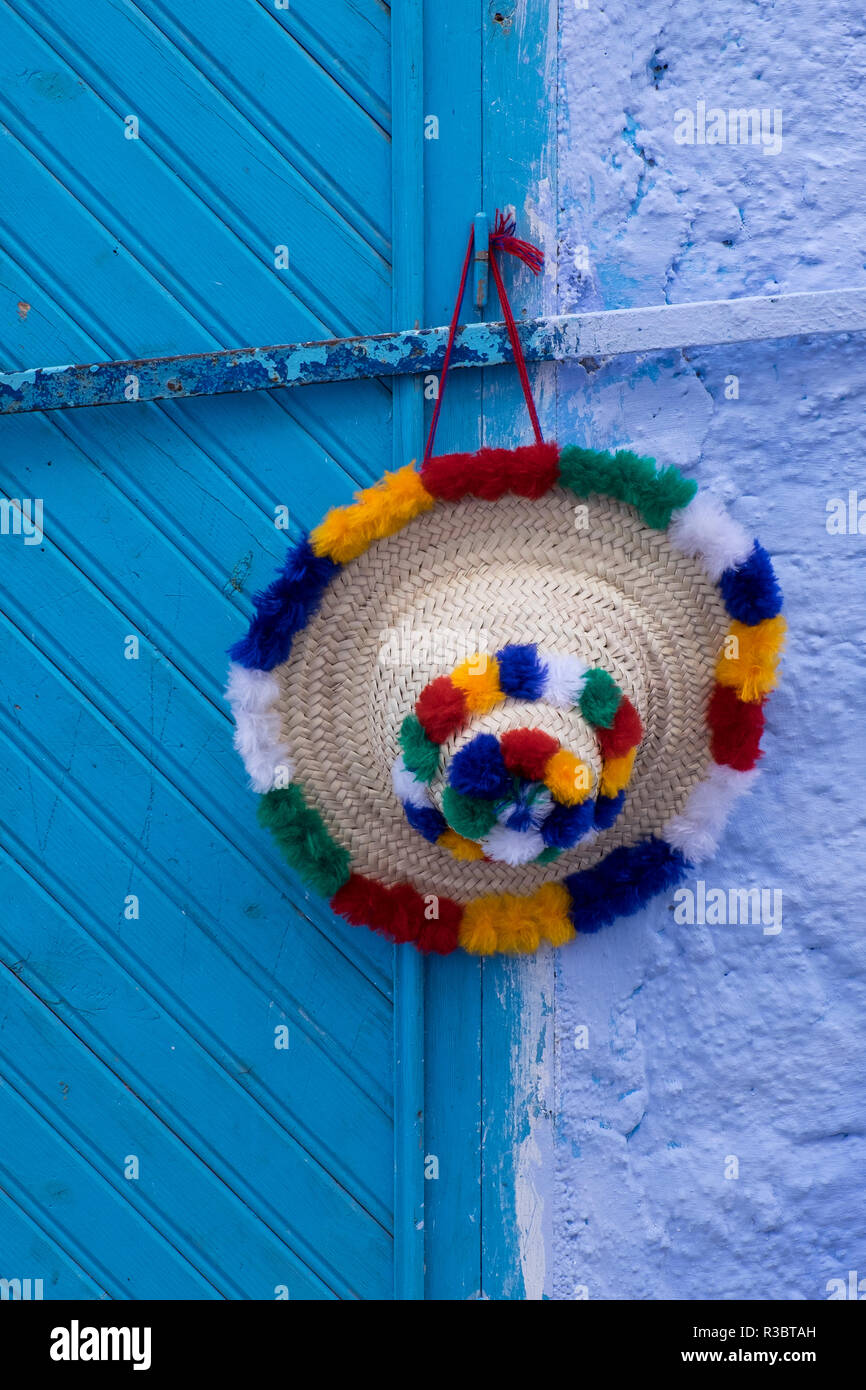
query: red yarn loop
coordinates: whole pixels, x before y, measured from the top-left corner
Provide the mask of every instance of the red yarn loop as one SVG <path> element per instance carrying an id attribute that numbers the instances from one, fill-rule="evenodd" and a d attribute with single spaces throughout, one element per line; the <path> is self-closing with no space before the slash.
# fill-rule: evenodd
<path id="1" fill-rule="evenodd" d="M 536 443 L 542 446 L 544 442 L 532 393 L 523 349 L 511 306 L 498 263 L 497 252 L 501 251 L 513 255 L 527 265 L 534 274 L 540 273 L 544 259 L 544 252 L 533 244 L 513 236 L 516 226 L 514 217 L 506 217 L 497 209 L 493 230 L 489 239 L 489 258 L 490 268 L 500 301 L 514 358 L 533 428 Z M 448 336 L 440 378 L 438 395 L 434 408 L 422 463 L 422 467 L 430 461 L 458 325 L 459 313 L 465 290 L 474 247 L 474 225 L 470 232 Z"/>

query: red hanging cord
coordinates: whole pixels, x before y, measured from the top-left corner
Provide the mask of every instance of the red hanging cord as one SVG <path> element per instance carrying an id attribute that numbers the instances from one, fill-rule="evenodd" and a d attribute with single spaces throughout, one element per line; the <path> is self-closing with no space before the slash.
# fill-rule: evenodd
<path id="1" fill-rule="evenodd" d="M 497 210 L 493 232 L 490 236 L 490 266 L 499 297 L 514 358 L 533 428 L 536 443 L 543 444 L 543 438 L 532 393 L 524 354 L 517 327 L 497 259 L 497 251 L 502 250 L 519 258 L 537 275 L 541 269 L 544 257 L 541 249 L 514 236 L 515 223 L 512 218 L 507 219 Z M 444 396 L 446 381 L 458 325 L 459 313 L 465 291 L 474 245 L 474 227 L 470 232 L 441 371 L 438 394 L 432 416 L 423 458 L 425 464 L 432 455 L 433 443 Z"/>

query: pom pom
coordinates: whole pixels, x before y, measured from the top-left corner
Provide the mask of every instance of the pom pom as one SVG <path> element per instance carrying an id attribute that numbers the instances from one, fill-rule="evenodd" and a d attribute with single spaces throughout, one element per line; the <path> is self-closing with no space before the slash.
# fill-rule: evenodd
<path id="1" fill-rule="evenodd" d="M 547 846 L 558 851 L 569 849 L 576 845 L 594 824 L 594 803 L 590 798 L 576 805 L 555 805 L 541 828 L 542 839 Z"/>
<path id="2" fill-rule="evenodd" d="M 547 655 L 545 659 L 545 681 L 542 693 L 545 700 L 552 705 L 559 708 L 569 708 L 578 703 L 585 684 L 589 668 L 583 661 L 573 655 L 556 653 Z"/>
<path id="3" fill-rule="evenodd" d="M 493 802 L 464 796 L 448 785 L 443 791 L 442 798 L 442 810 L 449 825 L 460 836 L 470 840 L 480 840 L 496 824 L 497 814 Z"/>
<path id="4" fill-rule="evenodd" d="M 448 829 L 447 821 L 437 807 L 431 806 L 420 807 L 404 801 L 404 809 L 409 826 L 431 844 L 436 844 L 440 838 Z"/>
<path id="5" fill-rule="evenodd" d="M 497 949 L 496 917 L 498 909 L 499 899 L 496 895 L 489 895 L 470 901 L 464 906 L 459 933 L 459 943 L 464 950 L 471 954 L 488 955 L 495 953 Z"/>
<path id="6" fill-rule="evenodd" d="M 637 749 L 632 748 L 630 752 L 618 758 L 609 760 L 605 762 L 599 789 L 601 796 L 608 798 L 613 798 L 626 788 L 631 777 Z"/>
<path id="7" fill-rule="evenodd" d="M 620 791 L 615 797 L 608 797 L 600 795 L 596 798 L 594 806 L 594 826 L 597 831 L 602 831 L 607 829 L 612 825 L 619 815 L 625 802 L 625 791 Z"/>
<path id="8" fill-rule="evenodd" d="M 533 782 L 542 781 L 547 763 L 559 749 L 559 744 L 556 739 L 541 730 L 524 728 L 503 733 L 500 740 L 500 746 L 505 766 L 511 774 Z"/>
<path id="9" fill-rule="evenodd" d="M 629 699 L 623 696 L 617 709 L 611 727 L 598 729 L 598 738 L 602 756 L 606 760 L 622 757 L 638 745 L 643 737 L 643 726 L 637 711 Z"/>
<path id="10" fill-rule="evenodd" d="M 229 649 L 232 660 L 247 668 L 270 670 L 288 659 L 294 635 L 305 627 L 310 617 L 318 607 L 325 589 L 339 569 L 329 558 L 316 555 L 305 535 L 289 552 L 281 572 L 268 588 L 253 597 L 253 605 L 256 611 L 247 633 Z"/>
<path id="11" fill-rule="evenodd" d="M 579 702 L 581 713 L 588 722 L 598 727 L 611 728 L 622 697 L 620 690 L 613 678 L 603 669 L 596 667 L 589 670 Z"/>
<path id="12" fill-rule="evenodd" d="M 497 660 L 499 664 L 499 684 L 504 694 L 509 697 L 530 701 L 534 701 L 539 698 L 544 688 L 546 674 L 544 665 L 539 658 L 536 644 L 508 645 L 496 653 Z"/>
<path id="13" fill-rule="evenodd" d="M 752 548 L 752 542 L 745 530 L 712 498 L 700 493 L 685 509 L 674 512 L 667 534 L 671 545 L 681 553 L 697 559 L 712 582 L 718 582 L 723 572 L 745 562 Z"/>
<path id="14" fill-rule="evenodd" d="M 471 713 L 482 714 L 487 713 L 505 698 L 499 683 L 499 667 L 495 658 L 476 653 L 466 661 L 457 666 L 451 675 L 450 679 L 454 686 L 464 692 L 467 708 Z"/>
<path id="15" fill-rule="evenodd" d="M 534 500 L 546 493 L 557 482 L 559 450 L 558 444 L 524 445 L 514 449 L 483 448 L 472 454 L 456 454 L 436 456 L 427 460 L 421 470 L 421 480 L 426 490 L 434 497 L 453 502 L 469 496 L 495 501 L 509 492 Z"/>
<path id="16" fill-rule="evenodd" d="M 407 768 L 403 757 L 399 755 L 392 767 L 392 785 L 397 798 L 403 802 L 418 808 L 425 808 L 431 805 L 430 795 L 426 785 L 418 780 L 414 774 Z"/>
<path id="17" fill-rule="evenodd" d="M 421 693 L 416 703 L 415 710 L 419 722 L 428 739 L 439 745 L 465 724 L 468 714 L 466 697 L 463 691 L 453 684 L 449 676 L 441 676 L 432 681 Z"/>
<path id="18" fill-rule="evenodd" d="M 543 885 L 533 894 L 533 912 L 539 923 L 541 939 L 556 947 L 564 945 L 574 937 L 575 933 L 570 917 L 571 898 L 564 884 L 550 882 Z"/>
<path id="19" fill-rule="evenodd" d="M 448 898 L 440 897 L 436 900 L 437 917 L 427 920 L 426 915 L 428 909 L 425 905 L 425 918 L 416 942 L 417 948 L 424 954 L 450 954 L 458 946 L 461 919 L 463 910 L 461 905 Z"/>
<path id="20" fill-rule="evenodd" d="M 720 837 L 735 801 L 751 787 L 757 771 L 741 772 L 712 763 L 707 778 L 693 788 L 682 812 L 670 820 L 664 828 L 663 838 L 692 864 L 699 864 L 714 854 L 718 847 Z"/>
<path id="21" fill-rule="evenodd" d="M 387 917 L 382 929 L 383 933 L 398 945 L 417 941 L 424 924 L 425 901 L 419 893 L 410 883 L 399 883 L 387 889 L 387 897 L 385 901 Z"/>
<path id="22" fill-rule="evenodd" d="M 278 706 L 280 694 L 279 682 L 271 672 L 249 668 L 232 663 L 225 693 L 235 721 L 234 745 L 242 757 L 253 791 L 263 793 L 273 789 L 278 769 L 283 771 L 286 781 L 291 782 L 295 773 L 295 767 L 282 736 L 282 724 Z"/>
<path id="23" fill-rule="evenodd" d="M 498 904 L 495 914 L 495 923 L 498 947 L 501 952 L 512 954 L 527 954 L 538 950 L 541 932 L 541 925 L 532 897 L 520 897 L 510 894 L 503 894 L 498 896 Z"/>
<path id="24" fill-rule="evenodd" d="M 301 785 L 294 783 L 285 788 L 271 790 L 261 797 L 257 812 L 259 823 L 270 831 L 286 860 L 308 886 L 321 896 L 329 899 L 350 875 L 348 851 L 332 839 L 319 812 L 307 806 Z"/>
<path id="25" fill-rule="evenodd" d="M 746 703 L 738 698 L 736 690 L 716 684 L 708 706 L 707 720 L 711 733 L 711 753 L 715 762 L 743 772 L 753 769 L 761 756 L 760 743 L 764 728 L 764 701 Z"/>
<path id="26" fill-rule="evenodd" d="M 332 509 L 311 535 L 311 542 L 316 555 L 328 557 L 338 564 L 345 564 L 362 554 L 374 541 L 396 533 L 415 517 L 434 506 L 434 499 L 424 488 L 420 475 L 409 465 L 393 473 L 387 473 L 374 485 L 355 494 L 355 502 L 348 506 Z"/>
<path id="27" fill-rule="evenodd" d="M 520 866 L 531 862 L 545 849 L 545 843 L 540 832 L 536 830 L 519 831 L 497 823 L 481 841 L 482 848 L 489 859 L 512 866 Z"/>
<path id="28" fill-rule="evenodd" d="M 598 865 L 566 877 L 564 883 L 571 897 L 570 918 L 578 932 L 593 932 L 622 915 L 628 915 L 638 910 L 657 894 L 673 886 L 683 878 L 688 870 L 688 864 L 682 855 L 664 841 L 653 836 L 635 845 L 613 849 Z"/>
<path id="29" fill-rule="evenodd" d="M 579 496 L 606 494 L 635 507 L 647 525 L 657 529 L 666 529 L 674 509 L 684 507 L 695 495 L 698 486 L 694 480 L 685 478 L 675 467 L 666 467 L 657 472 L 654 461 L 622 449 L 614 454 L 572 446 L 562 449 L 560 456 L 560 482 Z"/>
<path id="30" fill-rule="evenodd" d="M 480 845 L 449 828 L 441 836 L 437 842 L 440 847 L 449 851 L 458 861 L 474 861 L 484 858 L 484 852 Z"/>
<path id="31" fill-rule="evenodd" d="M 594 778 L 591 768 L 568 750 L 561 748 L 552 756 L 545 769 L 544 782 L 556 801 L 568 806 L 577 805 L 588 797 L 592 789 Z"/>
<path id="32" fill-rule="evenodd" d="M 374 926 L 374 922 L 383 918 L 382 901 L 387 892 L 385 886 L 354 871 L 331 898 L 330 907 L 337 915 L 341 916 L 353 926 Z"/>
<path id="33" fill-rule="evenodd" d="M 746 625 L 755 625 L 766 619 L 772 619 L 778 615 L 782 606 L 782 597 L 769 555 L 756 541 L 749 557 L 742 565 L 724 571 L 719 582 L 721 592 L 727 611 L 732 618 Z"/>
<path id="34" fill-rule="evenodd" d="M 428 738 L 423 727 L 415 714 L 409 714 L 404 720 L 400 730 L 399 739 L 406 767 L 422 782 L 429 783 L 435 775 L 438 769 L 440 754 L 440 747 Z"/>
<path id="35" fill-rule="evenodd" d="M 778 616 L 751 626 L 733 621 L 716 669 L 716 679 L 720 684 L 734 689 L 744 702 L 757 702 L 775 687 L 776 670 L 786 628 L 784 617 Z"/>
<path id="36" fill-rule="evenodd" d="M 450 764 L 448 776 L 450 786 L 464 796 L 490 799 L 503 797 L 509 789 L 510 781 L 498 740 L 493 734 L 481 733 L 476 735 L 454 754 Z"/>

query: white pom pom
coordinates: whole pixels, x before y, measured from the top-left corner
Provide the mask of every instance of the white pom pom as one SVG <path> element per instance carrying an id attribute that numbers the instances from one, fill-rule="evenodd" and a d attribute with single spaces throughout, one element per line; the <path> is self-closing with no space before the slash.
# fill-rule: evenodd
<path id="1" fill-rule="evenodd" d="M 416 777 L 414 773 L 407 768 L 403 756 L 399 755 L 392 767 L 392 780 L 395 793 L 399 800 L 418 808 L 428 808 L 432 803 L 427 786 Z"/>
<path id="2" fill-rule="evenodd" d="M 278 702 L 280 693 L 279 681 L 272 672 L 245 668 L 235 662 L 230 665 L 226 691 L 226 698 L 234 714 L 240 709 L 253 713 L 264 713 Z"/>
<path id="3" fill-rule="evenodd" d="M 751 552 L 754 543 L 742 526 L 714 499 L 699 493 L 687 507 L 674 511 L 667 535 L 672 546 L 684 554 L 698 559 L 708 577 L 717 583 L 723 571 L 743 563 Z"/>
<path id="4" fill-rule="evenodd" d="M 535 859 L 546 848 L 540 832 L 536 831 L 521 832 L 496 824 L 480 842 L 483 849 L 490 859 L 513 866 L 523 865 Z"/>
<path id="5" fill-rule="evenodd" d="M 693 864 L 698 864 L 711 857 L 717 850 L 720 837 L 735 801 L 752 786 L 758 769 L 741 772 L 731 768 L 712 763 L 707 778 L 693 789 L 682 812 L 669 821 L 662 832 L 663 838 Z"/>
<path id="6" fill-rule="evenodd" d="M 295 776 L 295 766 L 283 737 L 278 705 L 281 688 L 274 673 L 248 669 L 233 663 L 230 669 L 226 693 L 235 721 L 234 745 L 242 757 L 253 790 L 262 794 L 272 789 L 280 777 L 281 786 L 290 782 Z"/>
<path id="7" fill-rule="evenodd" d="M 541 698 L 556 707 L 568 708 L 577 702 L 583 689 L 589 667 L 575 655 L 554 653 L 544 655 L 545 671 L 545 682 Z"/>

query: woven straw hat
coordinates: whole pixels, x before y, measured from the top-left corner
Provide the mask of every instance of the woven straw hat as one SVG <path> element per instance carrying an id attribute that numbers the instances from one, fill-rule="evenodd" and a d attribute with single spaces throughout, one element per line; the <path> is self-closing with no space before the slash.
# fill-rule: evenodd
<path id="1" fill-rule="evenodd" d="M 752 780 L 784 625 L 779 591 L 766 552 L 680 472 L 633 455 L 536 444 L 524 448 L 435 457 L 387 476 L 298 542 L 274 584 L 258 598 L 249 634 L 234 646 L 228 693 L 237 724 L 235 740 L 261 799 L 260 812 L 294 870 L 348 920 L 427 950 L 532 951 L 545 941 L 556 946 L 638 908 L 713 853 L 731 804 Z"/>

